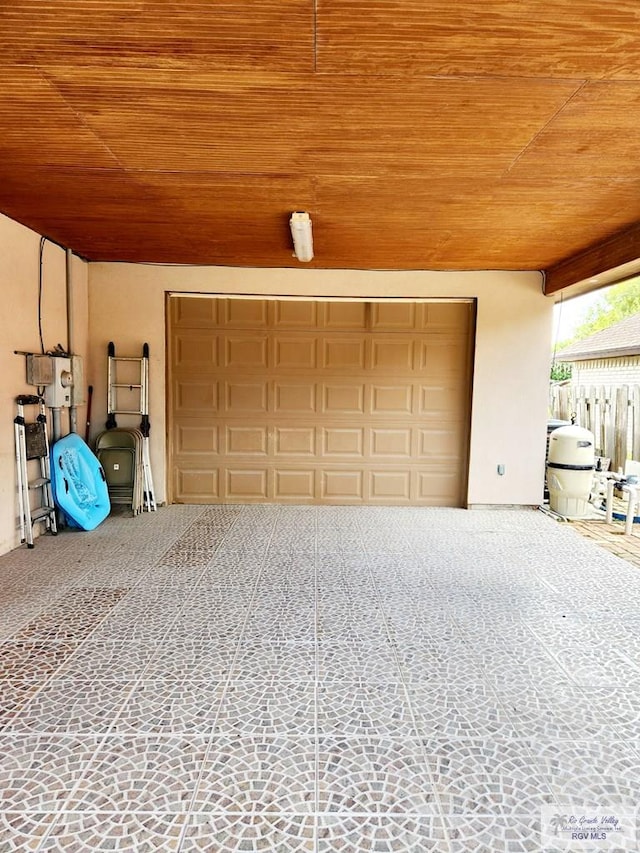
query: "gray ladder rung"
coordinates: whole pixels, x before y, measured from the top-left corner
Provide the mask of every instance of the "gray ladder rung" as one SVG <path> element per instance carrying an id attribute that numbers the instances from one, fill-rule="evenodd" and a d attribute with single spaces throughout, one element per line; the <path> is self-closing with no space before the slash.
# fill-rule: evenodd
<path id="1" fill-rule="evenodd" d="M 47 506 L 43 506 L 38 508 L 31 512 L 31 518 L 33 522 L 38 521 L 54 514 L 55 511 L 53 507 Z"/>
<path id="2" fill-rule="evenodd" d="M 17 416 L 14 420 L 16 455 L 16 474 L 18 487 L 20 538 L 30 548 L 34 548 L 34 525 L 44 522 L 48 531 L 55 536 L 57 532 L 57 521 L 51 485 L 51 474 L 49 454 L 49 445 L 45 403 L 41 396 L 21 395 L 16 398 Z M 37 442 L 34 442 L 34 455 L 29 456 L 27 450 L 26 429 L 28 425 L 37 437 Z M 24 415 L 24 406 L 37 406 L 39 410 L 37 418 L 27 424 Z M 30 461 L 39 461 L 40 475 L 30 479 L 28 473 L 28 465 Z M 41 505 L 31 507 L 31 494 L 37 495 L 35 502 Z"/>
<path id="3" fill-rule="evenodd" d="M 108 419 L 106 425 L 107 430 L 117 427 L 116 417 L 142 417 L 139 434 L 144 433 L 142 448 L 136 443 L 135 466 L 133 474 L 133 482 L 118 486 L 108 485 L 108 491 L 112 503 L 130 503 L 134 514 L 143 511 L 145 506 L 150 511 L 156 509 L 148 450 L 149 404 L 149 347 L 146 342 L 142 347 L 142 357 L 116 356 L 115 351 L 115 344 L 110 341 L 108 349 L 107 406 Z M 117 376 L 119 365 L 127 362 L 139 366 L 139 383 L 135 381 L 126 381 L 125 377 L 135 380 L 137 376 L 133 368 L 121 370 L 122 376 Z M 137 408 L 118 409 L 118 404 L 128 404 Z M 124 395 L 129 391 L 129 397 Z"/>
<path id="4" fill-rule="evenodd" d="M 52 481 L 48 478 L 42 477 L 29 481 L 28 485 L 30 490 L 34 490 L 42 487 L 49 484 Z"/>

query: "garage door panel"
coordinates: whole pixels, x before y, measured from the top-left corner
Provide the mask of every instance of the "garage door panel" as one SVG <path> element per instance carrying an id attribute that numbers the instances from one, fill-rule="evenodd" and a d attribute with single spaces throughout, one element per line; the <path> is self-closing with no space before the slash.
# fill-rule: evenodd
<path id="1" fill-rule="evenodd" d="M 372 338 L 370 349 L 371 355 L 370 368 L 375 371 L 388 371 L 395 374 L 399 372 L 404 374 L 412 372 L 414 368 L 414 342 L 399 337 L 393 338 Z"/>
<path id="2" fill-rule="evenodd" d="M 212 372 L 218 365 L 218 355 L 217 336 L 194 333 L 194 331 L 186 331 L 177 334 L 174 340 L 174 362 L 177 368 L 185 371 L 190 370 Z"/>
<path id="3" fill-rule="evenodd" d="M 364 331 L 367 327 L 367 304 L 362 302 L 327 302 L 322 304 L 322 311 L 324 322 L 324 326 L 329 329 L 351 330 L 360 330 Z"/>
<path id="4" fill-rule="evenodd" d="M 326 457 L 344 457 L 348 456 L 361 460 L 364 454 L 365 442 L 365 429 L 361 427 L 343 427 L 336 426 L 332 427 L 323 427 L 321 431 L 322 437 L 321 454 Z"/>
<path id="5" fill-rule="evenodd" d="M 462 451 L 465 430 L 463 424 L 447 424 L 445 428 L 420 429 L 419 455 L 423 459 L 437 459 L 451 463 L 457 462 Z"/>
<path id="6" fill-rule="evenodd" d="M 218 426 L 213 422 L 203 423 L 177 423 L 175 427 L 175 444 L 176 450 L 180 455 L 207 454 L 211 453 L 217 454 L 219 449 L 218 434 Z"/>
<path id="7" fill-rule="evenodd" d="M 422 341 L 420 349 L 419 364 L 419 370 L 423 373 L 441 377 L 446 375 L 460 377 L 464 376 L 468 370 L 468 354 L 465 340 L 439 340 Z"/>
<path id="8" fill-rule="evenodd" d="M 260 468 L 230 467 L 225 469 L 225 498 L 231 501 L 256 500 L 267 500 L 268 496 L 268 468 Z"/>
<path id="9" fill-rule="evenodd" d="M 370 410 L 372 415 L 411 415 L 413 406 L 413 389 L 412 385 L 373 384 L 371 387 L 370 402 Z"/>
<path id="10" fill-rule="evenodd" d="M 324 469 L 321 475 L 321 497 L 326 500 L 339 502 L 344 501 L 362 502 L 364 498 L 364 472 L 360 470 L 330 470 Z"/>
<path id="11" fill-rule="evenodd" d="M 371 307 L 371 328 L 375 331 L 393 330 L 396 331 L 413 331 L 416 327 L 416 320 L 417 310 L 421 307 L 415 303 L 373 303 Z"/>
<path id="12" fill-rule="evenodd" d="M 238 502 L 313 502 L 333 504 L 411 504 L 457 506 L 464 500 L 469 421 L 471 341 L 460 329 L 471 328 L 469 304 L 431 305 L 412 303 L 361 303 L 246 300 L 218 300 L 216 311 L 171 306 L 169 316 L 175 324 L 170 333 L 173 496 L 177 501 L 203 503 Z"/>
<path id="13" fill-rule="evenodd" d="M 179 502 L 190 503 L 206 503 L 220 498 L 218 469 L 183 469 L 176 470 L 175 497 Z"/>
<path id="14" fill-rule="evenodd" d="M 227 454 L 232 455 L 239 455 L 247 457 L 258 456 L 266 456 L 268 451 L 268 439 L 267 428 L 263 426 L 227 426 L 225 430 L 225 445 Z"/>
<path id="15" fill-rule="evenodd" d="M 317 389 L 314 381 L 275 381 L 274 386 L 274 410 L 280 417 L 305 415 L 309 416 L 315 414 L 317 407 Z"/>
<path id="16" fill-rule="evenodd" d="M 317 366 L 317 339 L 315 335 L 310 336 L 276 335 L 273 341 L 273 365 L 276 370 L 314 370 Z"/>
<path id="17" fill-rule="evenodd" d="M 435 420 L 440 421 L 460 418 L 460 412 L 464 409 L 468 394 L 468 390 L 455 383 L 450 382 L 446 383 L 436 382 L 427 384 L 421 384 L 417 389 L 417 395 L 419 402 L 417 413 L 420 418 L 429 421 Z"/>
<path id="18" fill-rule="evenodd" d="M 245 335 L 225 335 L 221 340 L 223 354 L 223 366 L 228 369 L 238 370 L 255 369 L 265 370 L 270 366 L 268 360 L 268 340 L 267 336 Z"/>
<path id="19" fill-rule="evenodd" d="M 460 468 L 456 466 L 418 472 L 418 499 L 435 506 L 458 506 L 460 501 Z"/>
<path id="20" fill-rule="evenodd" d="M 321 413 L 325 415 L 342 416 L 363 415 L 365 411 L 365 382 L 355 383 L 325 383 L 321 386 L 322 390 L 322 404 Z"/>
<path id="21" fill-rule="evenodd" d="M 424 330 L 433 332 L 449 330 L 454 333 L 467 337 L 469 332 L 469 323 L 472 312 L 461 310 L 462 306 L 458 302 L 427 302 L 421 305 L 421 321 L 420 325 Z"/>
<path id="22" fill-rule="evenodd" d="M 412 430 L 409 428 L 395 428 L 375 427 L 370 429 L 370 454 L 373 459 L 388 458 L 399 458 L 410 459 L 412 455 Z"/>
<path id="23" fill-rule="evenodd" d="M 318 310 L 319 306 L 317 302 L 296 300 L 289 300 L 285 301 L 277 301 L 273 303 L 274 313 L 274 326 L 281 329 L 290 328 L 305 328 L 316 327 L 318 324 Z"/>
<path id="24" fill-rule="evenodd" d="M 374 502 L 380 502 L 384 503 L 389 501 L 407 503 L 411 501 L 411 472 L 407 470 L 375 470 L 369 471 L 369 499 Z"/>
<path id="25" fill-rule="evenodd" d="M 276 456 L 283 457 L 314 457 L 317 455 L 316 444 L 316 427 L 310 426 L 286 427 L 274 426 L 274 452 Z"/>
<path id="26" fill-rule="evenodd" d="M 202 417 L 211 418 L 211 415 L 218 412 L 218 404 L 219 388 L 218 383 L 215 379 L 205 378 L 177 377 L 174 383 L 173 395 L 174 411 L 177 418 L 196 417 Z"/>
<path id="27" fill-rule="evenodd" d="M 232 381 L 226 380 L 224 388 L 224 397 L 225 405 L 224 414 L 233 417 L 249 414 L 266 414 L 268 410 L 268 385 L 266 380 L 256 380 Z"/>
<path id="28" fill-rule="evenodd" d="M 191 329 L 196 328 L 214 328 L 218 326 L 218 310 L 221 300 L 206 298 L 181 298 L 171 300 L 170 304 L 171 308 L 172 325 L 174 329 L 185 326 Z"/>
<path id="29" fill-rule="evenodd" d="M 268 302 L 264 300 L 227 299 L 222 301 L 221 325 L 228 328 L 266 328 L 268 324 Z"/>
<path id="30" fill-rule="evenodd" d="M 324 370 L 335 372 L 361 372 L 365 370 L 366 348 L 366 341 L 363 337 L 355 338 L 341 338 L 323 337 L 321 341 L 322 361 L 321 365 Z"/>
<path id="31" fill-rule="evenodd" d="M 293 501 L 298 500 L 313 500 L 315 496 L 315 488 L 316 470 L 300 468 L 294 469 L 287 469 L 275 468 L 274 473 L 274 498 L 277 500 Z"/>

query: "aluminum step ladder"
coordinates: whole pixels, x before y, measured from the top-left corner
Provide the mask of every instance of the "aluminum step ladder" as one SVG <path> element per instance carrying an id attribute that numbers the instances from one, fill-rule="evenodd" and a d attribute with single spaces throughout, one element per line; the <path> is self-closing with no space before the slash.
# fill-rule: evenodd
<path id="1" fill-rule="evenodd" d="M 43 398 L 35 395 L 21 395 L 16 398 L 17 414 L 14 420 L 17 477 L 21 542 L 26 543 L 28 548 L 34 548 L 34 524 L 43 523 L 52 536 L 57 534 L 56 514 L 51 485 L 49 445 L 45 403 Z M 38 406 L 38 414 L 33 422 L 26 422 L 24 408 Z M 39 464 L 39 476 L 29 479 L 28 462 L 36 460 Z M 32 496 L 36 497 L 32 505 Z"/>
<path id="2" fill-rule="evenodd" d="M 142 349 L 142 358 L 116 356 L 114 342 L 108 342 L 108 393 L 106 429 L 110 430 L 118 427 L 116 415 L 141 416 L 140 429 L 142 437 L 143 502 L 147 511 L 156 511 L 155 493 L 151 468 L 149 444 L 150 423 L 149 416 L 149 344 L 144 342 Z"/>

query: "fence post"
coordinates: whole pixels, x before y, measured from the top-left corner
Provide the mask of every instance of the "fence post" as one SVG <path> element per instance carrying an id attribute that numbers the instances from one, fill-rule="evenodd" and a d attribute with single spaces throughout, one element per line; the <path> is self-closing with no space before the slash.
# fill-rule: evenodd
<path id="1" fill-rule="evenodd" d="M 560 412 L 560 418 L 564 420 L 570 420 L 573 411 L 571 405 L 571 386 L 566 385 L 559 388 Z"/>
<path id="2" fill-rule="evenodd" d="M 628 417 L 629 391 L 628 386 L 624 385 L 617 388 L 615 392 L 614 450 L 614 471 L 620 468 L 624 470 L 627 457 L 628 425 Z"/>
<path id="3" fill-rule="evenodd" d="M 631 424 L 632 428 L 631 449 L 631 455 L 633 460 L 640 460 L 640 386 L 634 385 L 631 389 Z"/>
<path id="4" fill-rule="evenodd" d="M 580 386 L 575 389 L 574 405 L 575 405 L 576 418 L 577 424 L 584 428 L 590 429 L 588 421 L 589 419 L 587 413 L 587 403 L 585 397 L 586 390 L 584 386 Z"/>
<path id="5" fill-rule="evenodd" d="M 615 397 L 607 395 L 607 390 L 604 386 L 600 386 L 598 390 L 598 396 L 600 420 L 600 426 L 604 456 L 611 459 L 612 470 L 615 470 L 614 461 L 615 454 L 614 449 L 614 429 L 615 407 Z"/>
<path id="6" fill-rule="evenodd" d="M 588 422 L 585 426 L 594 434 L 596 445 L 596 449 L 599 455 L 604 456 L 604 442 L 603 435 L 599 432 L 600 418 L 600 412 L 598 402 L 598 396 L 597 389 L 593 386 L 588 387 L 588 400 L 587 404 L 588 418 Z"/>

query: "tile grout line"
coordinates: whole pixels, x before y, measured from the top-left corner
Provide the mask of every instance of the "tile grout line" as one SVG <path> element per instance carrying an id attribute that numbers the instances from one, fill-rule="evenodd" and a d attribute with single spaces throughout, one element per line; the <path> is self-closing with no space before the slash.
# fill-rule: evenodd
<path id="1" fill-rule="evenodd" d="M 194 808 L 197 794 L 203 776 L 205 763 L 208 756 L 213 734 L 210 734 L 204 747 L 202 765 L 194 782 L 193 792 L 189 801 L 185 808 L 185 819 L 178 838 L 175 853 L 179 853 L 185 843 L 191 817 L 194 813 Z M 241 508 L 215 549 L 211 562 L 214 562 L 215 556 L 222 546 L 226 538 L 236 525 L 244 513 L 244 508 Z M 236 656 L 234 656 L 230 665 L 230 671 L 225 682 L 225 686 L 216 711 L 212 726 L 212 733 L 214 733 L 224 697 L 226 693 L 226 689 Z M 208 567 L 206 565 L 199 576 L 198 581 L 205 575 Z M 193 523 L 197 523 L 206 513 L 206 509 Z M 193 588 L 198 588 L 196 583 Z M 150 660 L 148 666 L 152 665 Z M 183 607 L 180 611 L 182 614 Z"/>
<path id="2" fill-rule="evenodd" d="M 144 671 L 134 682 L 127 693 L 118 712 L 112 721 L 106 732 L 101 736 L 96 733 L 97 745 L 75 785 L 71 789 L 65 802 L 70 804 L 79 790 L 92 764 L 101 750 L 109 740 L 113 728 L 123 711 L 126 704 L 132 695 L 136 687 L 142 679 Z M 44 849 L 44 845 L 59 822 L 57 813 L 37 849 L 38 850 Z M 80 643 L 79 648 L 90 638 L 92 634 L 90 634 Z M 185 533 L 183 532 L 176 537 L 179 538 Z M 148 661 L 145 670 L 149 665 L 151 661 Z"/>
<path id="3" fill-rule="evenodd" d="M 530 623 L 518 617 L 517 623 L 541 646 L 542 650 L 566 676 L 567 684 L 583 693 L 586 697 L 586 692 L 582 690 L 581 686 L 573 681 L 570 674 L 538 635 Z M 506 718 L 511 723 L 511 716 L 506 701 L 506 691 L 500 689 L 486 677 L 486 668 L 483 662 L 479 662 L 483 683 L 488 687 Z M 531 745 L 533 739 L 514 736 L 506 740 L 520 741 L 528 757 L 530 765 L 542 771 Z M 536 571 L 536 575 L 544 586 L 557 595 L 560 591 Z M 450 617 L 460 632 L 461 626 L 454 612 Z M 549 792 L 553 799 L 555 805 L 560 808 L 560 804 L 556 803 L 556 796 L 549 783 Z"/>
<path id="4" fill-rule="evenodd" d="M 187 817 L 196 813 L 196 799 L 200 785 L 204 777 L 204 769 L 214 743 L 218 736 L 216 732 L 218 722 L 232 677 L 233 671 L 239 656 L 245 629 L 250 617 L 252 606 L 256 596 L 258 585 L 264 571 L 264 564 L 267 558 L 268 551 L 275 532 L 280 513 L 275 511 L 269 538 L 264 550 L 261 566 L 255 580 L 243 623 L 238 635 L 233 657 L 229 666 L 229 672 L 225 680 L 222 695 L 218 704 L 212 728 L 212 733 L 208 736 L 208 740 L 204 750 L 203 762 L 194 785 L 194 790 L 186 809 Z M 181 834 L 176 852 L 179 853 L 186 839 L 188 818 Z M 247 508 L 243 507 L 233 525 L 246 513 Z"/>
<path id="5" fill-rule="evenodd" d="M 319 556 L 318 533 L 318 510 L 316 506 L 314 514 L 315 539 L 314 544 L 314 666 L 315 670 L 314 687 L 314 786 L 313 844 L 314 853 L 319 853 L 319 836 L 320 828 L 319 823 L 320 801 L 320 767 L 319 699 L 320 665 L 319 642 L 319 579 L 318 572 Z"/>
<path id="6" fill-rule="evenodd" d="M 91 765 L 95 760 L 100 751 L 114 736 L 129 737 L 135 738 L 140 736 L 139 733 L 122 734 L 113 731 L 113 729 L 124 710 L 127 703 L 143 679 L 144 673 L 150 665 L 155 655 L 152 655 L 141 673 L 132 683 L 131 687 L 127 692 L 118 711 L 112 720 L 106 732 L 101 735 L 91 733 L 97 740 L 97 745 L 86 765 L 79 778 L 70 791 L 65 802 L 70 804 L 77 793 L 79 791 Z M 39 844 L 36 852 L 44 849 L 44 845 L 55 828 L 60 822 L 59 817 L 66 813 L 73 813 L 78 810 L 61 808 L 55 815 L 46 833 Z M 191 525 L 188 525 L 186 529 L 178 534 L 172 545 L 168 547 L 158 559 L 160 561 L 166 552 L 184 535 Z M 78 733 L 68 732 L 55 734 L 77 737 Z M 187 820 L 181 833 L 178 845 L 182 845 L 182 836 L 186 830 Z M 79 650 L 84 643 L 89 640 L 93 633 L 92 631 L 79 645 Z M 144 737 L 158 737 L 158 733 L 144 733 Z M 162 733 L 159 737 L 166 736 L 167 733 Z M 150 572 L 156 566 L 149 568 Z M 124 679 L 125 683 L 129 679 Z M 205 513 L 203 512 L 199 517 Z"/>
<path id="7" fill-rule="evenodd" d="M 397 642 L 393 638 L 389 629 L 389 621 L 382 605 L 382 599 L 375 575 L 372 569 L 368 549 L 367 551 L 361 525 L 358 519 L 358 526 L 362 543 L 362 551 L 371 579 L 389 643 L 398 670 L 400 674 L 400 681 L 411 718 L 412 724 L 416 739 L 420 746 L 420 751 L 424 758 L 425 766 L 437 808 L 437 814 L 440 820 L 445 842 L 447 846 L 448 853 L 454 853 L 445 816 L 444 810 L 430 765 L 429 757 L 424 745 L 425 738 L 420 735 L 414 710 L 403 669 L 399 658 Z"/>
<path id="8" fill-rule="evenodd" d="M 193 591 L 185 600 L 179 608 L 176 617 L 167 630 L 161 641 L 162 645 L 170 631 L 177 623 L 192 601 L 193 597 L 197 595 L 197 588 L 202 579 L 208 571 L 210 565 L 215 562 L 215 558 L 227 537 L 235 527 L 243 513 L 242 509 L 233 519 L 231 523 L 224 532 L 223 536 L 212 551 L 210 558 L 204 566 L 198 576 L 193 582 Z M 208 510 L 204 510 L 186 529 L 181 535 L 177 541 L 188 535 L 190 529 L 205 517 Z M 175 546 L 175 543 L 167 549 L 159 559 L 158 562 Z M 145 670 L 148 669 L 155 657 L 153 655 Z"/>

